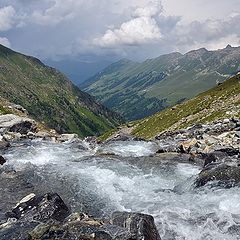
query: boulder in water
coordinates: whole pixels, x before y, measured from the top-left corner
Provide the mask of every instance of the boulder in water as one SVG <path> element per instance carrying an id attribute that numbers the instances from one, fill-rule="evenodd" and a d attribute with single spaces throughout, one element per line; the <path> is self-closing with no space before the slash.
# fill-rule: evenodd
<path id="1" fill-rule="evenodd" d="M 59 195 L 55 193 L 48 193 L 42 196 L 36 196 L 35 194 L 31 194 L 22 199 L 11 212 L 9 212 L 5 215 L 9 218 L 17 218 L 15 219 L 29 218 L 33 219 L 35 221 L 46 221 L 50 219 L 56 220 L 58 221 L 62 221 L 68 216 L 70 212 L 68 208 L 63 201 Z"/>
<path id="2" fill-rule="evenodd" d="M 230 166 L 224 163 L 220 164 L 212 163 L 213 164 L 208 164 L 199 174 L 196 180 L 195 181 L 195 185 L 196 187 L 200 187 L 205 185 L 208 183 L 214 181 L 219 183 L 217 184 L 226 187 L 232 187 L 240 183 L 240 166 Z"/>
<path id="3" fill-rule="evenodd" d="M 111 221 L 113 225 L 115 225 L 128 229 L 128 230 L 132 235 L 132 239 L 140 240 L 142 239 L 155 240 L 159 240 L 161 239 L 154 222 L 154 218 L 150 215 L 143 214 L 139 213 L 123 212 L 116 212 L 112 214 L 112 216 Z"/>

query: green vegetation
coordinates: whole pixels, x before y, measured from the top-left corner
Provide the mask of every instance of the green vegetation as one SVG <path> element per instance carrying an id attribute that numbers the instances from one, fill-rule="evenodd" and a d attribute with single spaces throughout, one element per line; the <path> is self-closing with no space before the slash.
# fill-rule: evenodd
<path id="1" fill-rule="evenodd" d="M 46 124 L 48 127 L 53 128 L 60 132 L 70 132 L 78 133 L 81 137 L 89 135 L 99 135 L 110 129 L 119 125 L 122 121 L 118 114 L 113 113 L 102 105 L 95 101 L 93 97 L 81 91 L 68 80 L 65 75 L 54 69 L 46 66 L 36 58 L 31 57 L 20 54 L 0 45 L 0 95 L 4 98 L 14 103 L 19 104 L 26 108 L 31 116 L 37 120 Z M 4 113 L 6 109 L 1 108 L 0 111 Z"/>
<path id="2" fill-rule="evenodd" d="M 9 114 L 12 112 L 6 108 L 5 107 L 0 105 L 0 113 L 1 115 L 5 114 Z"/>
<path id="3" fill-rule="evenodd" d="M 98 140 L 103 142 L 104 141 L 106 140 L 118 131 L 118 128 L 113 128 L 115 129 L 112 129 L 108 131 L 102 135 L 98 137 Z"/>
<path id="4" fill-rule="evenodd" d="M 217 85 L 218 82 L 222 82 L 234 74 L 239 70 L 240 62 L 240 47 L 236 48 L 228 46 L 227 48 L 216 51 L 208 51 L 204 49 L 195 50 L 183 55 L 179 53 L 174 53 L 161 56 L 155 59 L 150 59 L 140 63 L 130 61 L 125 59 L 111 65 L 101 72 L 87 81 L 82 85 L 87 92 L 93 95 L 111 109 L 123 115 L 129 121 L 144 118 L 162 110 L 167 107 L 172 106 L 183 101 L 194 97 L 201 92 L 205 91 Z"/>
<path id="5" fill-rule="evenodd" d="M 240 117 L 240 74 L 234 77 L 224 82 L 224 83 L 205 92 L 192 99 L 180 104 L 179 104 L 172 108 L 168 108 L 150 117 L 134 122 L 135 126 L 132 132 L 133 135 L 147 139 L 151 139 L 162 132 L 168 130 L 173 130 L 182 129 L 198 123 L 206 123 L 211 122 L 215 120 L 227 118 L 232 117 Z"/>
<path id="6" fill-rule="evenodd" d="M 17 109 L 16 106 L 5 99 L 1 97 L 0 98 L 0 115 L 11 114 L 15 114 L 21 116 L 25 116 L 26 114 L 20 110 Z"/>

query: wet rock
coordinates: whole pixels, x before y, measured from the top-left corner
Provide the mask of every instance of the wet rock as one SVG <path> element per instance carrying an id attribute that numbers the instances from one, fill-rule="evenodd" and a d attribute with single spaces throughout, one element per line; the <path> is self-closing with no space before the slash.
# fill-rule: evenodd
<path id="1" fill-rule="evenodd" d="M 240 153 L 240 149 L 232 148 L 222 148 L 215 151 L 218 152 L 226 153 L 227 155 L 232 157 L 233 156 L 239 155 Z"/>
<path id="2" fill-rule="evenodd" d="M 118 226 L 112 225 L 108 222 L 105 223 L 102 219 L 95 219 L 88 216 L 84 213 L 73 213 L 61 224 L 49 224 L 51 225 L 42 224 L 38 225 L 34 230 L 29 233 L 30 236 L 35 237 L 37 236 L 41 238 L 38 239 L 71 239 L 102 240 L 133 240 L 131 233 L 126 229 Z"/>
<path id="3" fill-rule="evenodd" d="M 30 218 L 36 221 L 43 221 L 43 222 L 47 220 L 52 219 L 59 221 L 63 221 L 69 214 L 70 213 L 68 208 L 63 201 L 59 195 L 57 194 L 56 194 L 49 193 L 42 196 L 36 196 L 35 194 L 31 194 L 22 199 L 16 206 L 12 211 L 6 214 L 7 217 L 19 219 L 26 218 Z"/>
<path id="4" fill-rule="evenodd" d="M 0 165 L 2 165 L 6 163 L 6 161 L 4 157 L 2 156 L 0 156 Z"/>
<path id="5" fill-rule="evenodd" d="M 200 187 L 205 185 L 209 182 L 216 181 L 218 182 L 218 185 L 225 187 L 232 187 L 240 183 L 240 167 L 238 166 L 230 166 L 224 163 L 220 164 L 216 163 L 215 164 L 211 163 L 213 164 L 208 164 L 199 174 L 196 180 L 195 181 L 195 185 L 196 187 Z"/>
<path id="6" fill-rule="evenodd" d="M 159 240 L 161 239 L 158 232 L 154 222 L 154 218 L 152 216 L 144 214 L 137 213 L 121 212 L 116 212 L 112 214 L 112 216 L 111 221 L 113 225 L 115 225 L 128 229 L 129 232 L 133 235 L 133 239 L 139 240 L 143 239 L 154 240 Z"/>
<path id="7" fill-rule="evenodd" d="M 206 154 L 204 160 L 204 167 L 211 163 L 218 161 L 217 160 L 217 158 L 215 154 L 213 153 L 209 153 L 211 154 Z"/>
<path id="8" fill-rule="evenodd" d="M 101 240 L 140 240 L 144 239 L 153 240 L 159 240 L 160 237 L 155 227 L 153 217 L 144 214 L 132 213 L 122 213 L 114 213 L 112 218 L 112 222 L 107 221 L 109 220 L 95 219 L 90 217 L 84 213 L 74 213 L 69 216 L 64 222 L 56 224 L 57 223 L 42 223 L 36 226 L 33 230 L 29 231 L 29 239 L 70 239 Z"/>

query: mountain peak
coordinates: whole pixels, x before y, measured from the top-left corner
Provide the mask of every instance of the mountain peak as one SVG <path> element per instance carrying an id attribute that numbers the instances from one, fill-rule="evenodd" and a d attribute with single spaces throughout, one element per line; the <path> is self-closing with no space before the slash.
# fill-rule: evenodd
<path id="1" fill-rule="evenodd" d="M 232 49 L 232 46 L 229 44 L 228 44 L 225 49 Z"/>
<path id="2" fill-rule="evenodd" d="M 198 56 L 203 54 L 209 51 L 205 48 L 201 48 L 199 49 L 190 51 L 185 54 L 187 56 L 194 57 L 198 57 Z"/>

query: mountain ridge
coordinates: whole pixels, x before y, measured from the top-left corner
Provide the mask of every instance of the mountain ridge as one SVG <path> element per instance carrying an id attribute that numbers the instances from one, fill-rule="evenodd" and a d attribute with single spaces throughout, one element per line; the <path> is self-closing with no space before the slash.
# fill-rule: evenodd
<path id="1" fill-rule="evenodd" d="M 207 90 L 237 73 L 240 69 L 240 47 L 231 47 L 230 45 L 225 48 L 214 51 L 209 51 L 204 48 L 190 51 L 184 54 L 176 52 L 163 55 L 153 59 L 149 59 L 140 63 L 134 62 L 130 64 L 126 64 L 116 69 L 117 65 L 113 68 L 110 66 L 93 77 L 82 85 L 84 90 L 93 95 L 104 104 L 111 109 L 120 113 L 128 120 L 135 120 L 149 116 L 167 107 L 191 98 L 202 92 Z"/>

